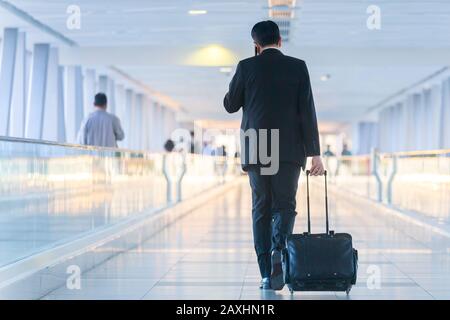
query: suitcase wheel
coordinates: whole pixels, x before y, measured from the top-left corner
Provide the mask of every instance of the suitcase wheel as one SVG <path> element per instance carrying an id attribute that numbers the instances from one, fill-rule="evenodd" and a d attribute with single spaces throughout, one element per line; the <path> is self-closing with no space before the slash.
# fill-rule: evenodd
<path id="1" fill-rule="evenodd" d="M 352 288 L 351 284 L 346 290 L 346 294 L 349 295 Z"/>

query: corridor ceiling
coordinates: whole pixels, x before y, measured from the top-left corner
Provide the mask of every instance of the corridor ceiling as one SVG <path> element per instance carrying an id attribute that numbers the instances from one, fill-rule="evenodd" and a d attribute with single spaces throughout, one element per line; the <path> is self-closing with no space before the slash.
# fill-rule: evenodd
<path id="1" fill-rule="evenodd" d="M 113 65 L 138 80 L 176 100 L 187 112 L 187 118 L 236 119 L 239 115 L 229 116 L 223 111 L 222 100 L 237 61 L 254 54 L 250 30 L 255 22 L 269 18 L 269 0 L 82 0 L 9 0 L 10 3 L 77 44 L 74 48 L 65 44 L 61 52 L 63 62 L 90 65 Z M 376 4 L 380 10 L 380 29 L 370 30 L 366 22 L 373 12 L 370 7 L 376 1 L 340 0 L 305 0 L 296 2 L 289 28 L 289 41 L 284 44 L 283 52 L 306 60 L 310 70 L 319 118 L 324 121 L 350 121 L 364 117 L 366 110 L 386 97 L 432 73 L 443 66 L 450 64 L 450 0 L 377 0 Z M 81 29 L 67 29 L 68 7 L 74 3 L 81 9 Z M 0 27 L 10 23 L 5 17 L 9 14 L 0 7 Z M 36 28 L 23 23 L 24 30 Z M 56 44 L 60 40 L 50 37 Z"/>

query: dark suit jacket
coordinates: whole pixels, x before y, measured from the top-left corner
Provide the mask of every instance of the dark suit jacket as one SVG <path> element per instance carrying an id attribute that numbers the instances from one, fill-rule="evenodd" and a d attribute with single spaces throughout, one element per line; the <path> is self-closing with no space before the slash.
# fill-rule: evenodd
<path id="1" fill-rule="evenodd" d="M 279 129 L 279 162 L 291 162 L 299 164 L 304 168 L 307 157 L 320 155 L 319 138 L 315 108 L 308 70 L 304 61 L 291 57 L 283 55 L 279 50 L 270 48 L 263 51 L 261 55 L 240 61 L 229 87 L 229 91 L 224 98 L 224 107 L 230 113 L 238 112 L 243 107 L 243 115 L 241 128 L 244 132 L 250 129 Z M 249 144 L 241 152 L 242 163 L 244 170 L 248 169 L 249 163 Z M 259 158 L 257 165 L 260 165 Z"/>

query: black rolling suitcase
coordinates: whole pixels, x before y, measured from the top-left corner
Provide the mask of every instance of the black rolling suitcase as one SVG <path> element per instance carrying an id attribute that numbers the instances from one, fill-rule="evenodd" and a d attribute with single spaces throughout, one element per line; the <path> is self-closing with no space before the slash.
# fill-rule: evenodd
<path id="1" fill-rule="evenodd" d="M 356 282 L 357 275 L 358 255 L 357 251 L 353 248 L 351 235 L 344 233 L 335 233 L 329 230 L 328 208 L 327 185 L 327 174 L 325 171 L 325 197 L 326 219 L 326 233 L 322 234 L 311 234 L 310 204 L 309 193 L 309 171 L 307 171 L 307 198 L 308 232 L 301 234 L 293 234 L 288 237 L 286 243 L 286 248 L 283 253 L 285 265 L 285 281 L 291 293 L 295 291 L 344 291 L 348 294 L 353 286 Z"/>

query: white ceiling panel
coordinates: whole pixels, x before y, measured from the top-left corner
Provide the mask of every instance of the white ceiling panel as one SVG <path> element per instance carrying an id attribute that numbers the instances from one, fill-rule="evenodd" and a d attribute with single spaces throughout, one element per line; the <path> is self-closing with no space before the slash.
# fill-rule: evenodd
<path id="1" fill-rule="evenodd" d="M 10 2 L 50 27 L 76 42 L 83 49 L 107 48 L 112 52 L 123 50 L 123 54 L 115 58 L 114 65 L 157 90 L 170 96 L 181 104 L 192 117 L 229 119 L 222 109 L 222 99 L 231 76 L 219 72 L 219 67 L 202 67 L 181 65 L 178 57 L 190 54 L 192 50 L 213 44 L 219 44 L 235 53 L 240 60 L 253 53 L 250 29 L 255 22 L 268 18 L 268 2 L 264 0 L 233 1 L 217 0 L 192 1 L 184 0 L 76 0 L 82 12 L 81 30 L 67 30 L 66 23 L 68 6 L 75 3 L 71 0 L 15 0 Z M 374 1 L 354 0 L 298 0 L 291 26 L 290 40 L 285 45 L 285 52 L 305 59 L 309 65 L 320 120 L 349 120 L 358 118 L 370 107 L 382 99 L 442 67 L 447 62 L 441 57 L 450 56 L 450 0 L 376 0 L 381 12 L 381 30 L 369 30 L 366 25 L 368 7 Z M 189 15 L 188 10 L 207 10 L 207 15 Z M 324 83 L 320 78 L 329 73 L 330 79 Z M 142 52 L 140 59 L 135 59 L 136 52 Z"/>

